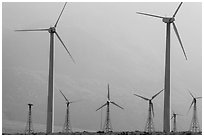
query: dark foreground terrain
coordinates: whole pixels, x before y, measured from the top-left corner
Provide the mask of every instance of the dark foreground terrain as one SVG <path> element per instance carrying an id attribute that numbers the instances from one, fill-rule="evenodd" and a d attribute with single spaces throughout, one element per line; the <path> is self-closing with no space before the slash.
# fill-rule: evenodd
<path id="1" fill-rule="evenodd" d="M 152 132 L 152 133 L 137 131 L 129 131 L 117 132 L 113 132 L 105 133 L 100 131 L 98 132 L 91 132 L 83 131 L 85 132 L 80 132 L 64 133 L 60 132 L 52 133 L 52 135 L 202 135 L 202 132 L 195 133 L 187 131 L 185 132 L 172 132 L 168 133 L 158 132 Z M 2 135 L 26 135 L 23 133 L 2 133 Z M 32 135 L 47 135 L 47 134 L 43 132 L 40 132 L 36 133 L 32 133 Z"/>

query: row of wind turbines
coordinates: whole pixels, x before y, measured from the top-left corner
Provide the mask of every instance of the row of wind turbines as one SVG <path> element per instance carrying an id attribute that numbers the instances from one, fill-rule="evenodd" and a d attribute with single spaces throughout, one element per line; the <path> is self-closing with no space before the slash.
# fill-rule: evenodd
<path id="1" fill-rule="evenodd" d="M 162 89 L 162 90 L 155 94 L 150 98 L 145 97 L 137 94 L 132 94 L 138 97 L 144 99 L 142 100 L 148 101 L 149 106 L 148 109 L 148 114 L 146 124 L 144 130 L 146 132 L 152 133 L 150 132 L 155 132 L 154 122 L 153 121 L 155 113 L 154 112 L 153 102 L 152 101 L 165 89 Z M 113 101 L 112 100 L 110 97 L 110 90 L 109 85 L 108 83 L 108 88 L 107 101 L 102 106 L 97 109 L 96 110 L 96 111 L 100 110 L 104 107 L 106 106 L 106 116 L 103 128 L 102 130 L 102 116 L 101 119 L 101 130 L 106 133 L 114 131 L 111 123 L 110 112 L 110 104 L 114 105 L 119 108 L 121 109 L 125 109 Z M 66 109 L 65 120 L 62 131 L 64 133 L 71 133 L 73 132 L 71 124 L 70 113 L 70 104 L 78 102 L 80 100 L 71 101 L 66 97 L 62 91 L 58 89 L 62 95 L 65 100 L 66 105 Z M 201 99 L 201 97 L 194 97 L 192 93 L 189 90 L 189 92 L 193 99 L 188 111 L 189 114 L 189 112 L 192 106 L 193 106 L 193 113 L 192 122 L 191 120 L 189 131 L 194 132 L 200 132 L 200 128 L 199 123 L 197 117 L 197 107 L 196 103 L 197 99 Z M 28 120 L 26 126 L 25 133 L 28 134 L 32 134 L 34 131 L 32 123 L 31 110 L 31 106 L 33 106 L 33 104 L 28 104 L 29 108 Z M 173 123 L 172 132 L 178 132 L 177 127 L 177 116 L 184 116 L 173 111 L 171 119 L 173 119 Z"/>
<path id="2" fill-rule="evenodd" d="M 146 124 L 145 129 L 144 131 L 147 132 L 154 132 L 155 130 L 153 122 L 154 114 L 154 109 L 153 105 L 152 100 L 161 93 L 164 89 L 160 91 L 154 95 L 153 95 L 151 99 L 149 99 L 145 97 L 135 94 L 134 95 L 139 97 L 149 102 L 149 104 L 148 115 Z M 189 112 L 193 104 L 194 106 L 193 113 L 193 117 L 191 122 L 189 131 L 194 132 L 200 132 L 200 128 L 199 123 L 197 117 L 197 110 L 196 99 L 200 99 L 202 97 L 194 97 L 190 91 L 189 90 L 190 95 L 193 97 L 193 100 L 188 111 Z M 171 119 L 173 119 L 173 130 L 171 131 L 176 132 L 177 132 L 176 119 L 177 116 L 185 116 L 177 113 L 176 114 L 173 110 L 173 113 Z"/>
<path id="3" fill-rule="evenodd" d="M 165 67 L 165 71 L 164 100 L 164 106 L 163 127 L 163 132 L 170 132 L 170 104 L 170 30 L 171 24 L 173 24 L 173 28 L 175 32 L 181 46 L 183 52 L 186 59 L 187 61 L 187 57 L 180 37 L 175 22 L 175 17 L 180 8 L 182 4 L 182 2 L 181 2 L 172 17 L 166 17 L 150 14 L 145 13 L 141 12 L 136 12 L 139 14 L 143 15 L 157 18 L 162 19 L 163 22 L 166 23 L 166 52 Z M 67 1 L 64 5 L 62 10 L 54 26 L 49 28 L 36 29 L 16 30 L 17 31 L 32 31 L 36 32 L 46 31 L 50 33 L 50 47 L 49 68 L 49 72 L 48 89 L 48 93 L 47 114 L 47 119 L 46 130 L 47 134 L 49 134 L 53 132 L 53 100 L 54 80 L 54 36 L 56 35 L 59 40 L 71 58 L 74 63 L 76 63 L 75 62 L 72 56 L 62 40 L 58 33 L 56 29 L 63 12 L 67 3 Z M 121 108 L 122 108 L 114 102 L 111 102 L 108 94 L 108 101 L 102 106 L 100 107 L 104 107 L 104 105 L 107 105 L 107 107 L 111 104 L 115 105 Z M 153 108 L 153 105 L 151 101 L 153 98 L 152 99 L 148 99 L 150 106 L 149 108 L 150 112 Z M 147 100 L 147 98 L 144 99 Z M 107 128 L 110 129 L 110 127 Z"/>
<path id="4" fill-rule="evenodd" d="M 155 130 L 153 121 L 154 115 L 154 109 L 152 100 L 156 98 L 164 89 L 162 89 L 157 93 L 153 95 L 151 99 L 148 98 L 137 94 L 133 94 L 136 96 L 145 100 L 146 102 L 147 100 L 149 105 L 148 110 L 148 115 L 144 131 L 147 132 L 154 132 Z M 104 132 L 111 132 L 113 130 L 110 118 L 110 109 L 109 105 L 112 104 L 122 109 L 125 109 L 114 102 L 110 100 L 110 96 L 109 85 L 108 83 L 108 89 L 107 102 L 96 110 L 97 111 L 101 109 L 106 106 L 107 106 L 106 115 L 106 117 L 103 129 Z M 193 104 L 194 106 L 193 113 L 193 117 L 191 122 L 189 131 L 194 132 L 200 132 L 200 128 L 199 123 L 197 117 L 197 108 L 196 101 L 197 99 L 201 99 L 203 97 L 194 97 L 190 91 L 189 92 L 193 99 L 189 109 L 188 112 L 189 112 Z M 177 116 L 182 116 L 184 115 L 178 114 L 173 111 L 173 113 L 171 119 L 173 119 L 173 132 L 177 132 L 176 119 Z"/>

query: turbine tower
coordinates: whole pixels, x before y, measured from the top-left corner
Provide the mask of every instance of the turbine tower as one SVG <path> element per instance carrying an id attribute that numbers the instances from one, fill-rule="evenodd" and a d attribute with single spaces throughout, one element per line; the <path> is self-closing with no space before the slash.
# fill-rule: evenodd
<path id="1" fill-rule="evenodd" d="M 139 12 L 136 13 L 140 14 L 153 17 L 160 18 L 161 18 L 164 23 L 166 23 L 166 52 L 165 69 L 165 77 L 164 94 L 164 112 L 163 127 L 163 131 L 166 132 L 170 132 L 170 111 L 171 113 L 170 108 L 170 30 L 171 24 L 173 24 L 173 28 L 175 32 L 181 46 L 183 52 L 186 59 L 187 61 L 187 58 L 183 45 L 181 41 L 181 39 L 179 35 L 178 30 L 175 23 L 174 24 L 175 18 L 175 17 L 178 11 L 182 4 L 182 2 L 181 2 L 175 12 L 172 17 L 166 17 L 155 15 Z"/>
<path id="2" fill-rule="evenodd" d="M 101 113 L 100 126 L 100 131 L 104 131 L 103 130 L 102 124 L 103 126 L 102 119 L 102 115 L 103 109 L 101 109 Z"/>
<path id="3" fill-rule="evenodd" d="M 193 100 L 188 111 L 189 112 L 192 106 L 193 105 L 194 105 L 193 108 L 193 114 L 192 121 L 191 122 L 189 131 L 194 132 L 200 132 L 200 128 L 197 116 L 197 108 L 196 103 L 197 99 L 201 99 L 203 97 L 194 97 L 190 91 L 189 92 L 191 96 L 192 96 Z"/>
<path id="4" fill-rule="evenodd" d="M 32 108 L 33 104 L 28 104 L 29 111 L 28 112 L 28 117 L 26 126 L 25 130 L 25 134 L 32 134 L 34 132 L 32 122 L 32 115 L 31 106 Z"/>
<path id="5" fill-rule="evenodd" d="M 72 130 L 70 120 L 70 113 L 69 108 L 71 103 L 75 103 L 77 101 L 69 101 L 66 97 L 61 90 L 59 90 L 63 96 L 66 101 L 66 109 L 65 122 L 63 127 L 63 131 L 62 132 L 68 133 L 72 132 Z"/>
<path id="6" fill-rule="evenodd" d="M 176 118 L 178 116 L 184 116 L 180 114 L 175 114 L 177 113 L 173 112 L 173 116 L 170 118 L 173 119 L 173 132 L 177 132 Z"/>
<path id="7" fill-rule="evenodd" d="M 149 99 L 145 97 L 135 94 L 134 95 L 143 99 L 149 102 L 148 115 L 147 121 L 145 127 L 145 132 L 154 132 L 155 131 L 153 121 L 154 114 L 154 110 L 152 100 L 161 93 L 164 89 L 162 89 L 162 90 L 158 92 L 158 93 L 151 97 L 153 98 Z"/>
<path id="8" fill-rule="evenodd" d="M 122 109 L 125 109 L 114 102 L 110 100 L 109 85 L 108 83 L 108 91 L 107 102 L 96 110 L 97 111 L 101 109 L 102 108 L 107 105 L 106 117 L 104 125 L 104 130 L 103 128 L 104 132 L 111 132 L 112 131 L 112 127 L 110 119 L 110 103 Z"/>
<path id="9" fill-rule="evenodd" d="M 53 98 L 54 84 L 54 33 L 60 41 L 71 58 L 73 62 L 75 62 L 67 48 L 62 40 L 56 30 L 57 25 L 62 14 L 67 3 L 65 3 L 63 8 L 54 26 L 49 28 L 41 29 L 36 29 L 18 30 L 15 31 L 19 31 L 48 31 L 50 34 L 50 50 L 49 67 L 49 71 L 48 88 L 48 95 L 47 112 L 47 119 L 46 130 L 47 134 L 48 134 L 52 133 L 53 129 L 54 122 L 53 121 L 53 117 L 54 119 L 53 113 L 54 109 L 53 104 L 54 96 Z"/>

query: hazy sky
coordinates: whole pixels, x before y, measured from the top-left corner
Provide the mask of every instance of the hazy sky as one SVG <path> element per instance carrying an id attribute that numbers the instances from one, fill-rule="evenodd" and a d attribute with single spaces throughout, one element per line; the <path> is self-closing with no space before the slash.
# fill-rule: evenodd
<path id="1" fill-rule="evenodd" d="M 107 95 L 107 83 L 110 83 L 110 92 L 112 100 L 126 109 L 123 110 L 111 105 L 111 120 L 114 131 L 129 130 L 143 130 L 146 122 L 147 116 L 148 103 L 132 94 L 136 93 L 149 98 L 159 91 L 164 88 L 164 73 L 166 26 L 160 19 L 139 15 L 135 11 L 139 11 L 164 16 L 172 16 L 178 6 L 179 3 L 141 3 L 137 2 L 131 3 L 86 3 L 68 3 L 58 24 L 57 31 L 74 58 L 77 64 L 74 64 L 57 38 L 55 38 L 55 87 L 61 89 L 70 100 L 76 100 L 81 99 L 81 101 L 71 105 L 71 124 L 74 129 L 85 130 L 99 130 L 100 126 L 100 112 L 94 111 L 99 107 L 105 103 Z M 64 3 L 2 3 L 2 78 L 2 104 L 3 130 L 7 131 L 16 130 L 20 131 L 24 129 L 25 123 L 27 119 L 27 103 L 34 102 L 33 115 L 34 128 L 40 131 L 45 131 L 47 103 L 48 61 L 49 57 L 49 32 L 14 32 L 15 29 L 49 28 L 55 24 Z M 188 91 L 189 90 L 196 96 L 202 96 L 202 36 L 202 17 L 201 15 L 202 7 L 201 3 L 194 3 L 184 2 L 176 16 L 176 24 L 184 46 L 188 59 L 186 62 L 173 28 L 171 28 L 171 91 L 172 109 L 176 112 L 186 116 L 178 117 L 178 130 L 188 130 L 192 116 L 192 110 L 187 114 L 192 99 Z M 54 94 L 55 120 L 55 131 L 61 131 L 65 118 L 65 101 L 57 89 Z M 154 123 L 155 129 L 161 131 L 163 123 L 163 93 L 153 100 L 155 112 Z M 202 121 L 201 116 L 201 100 L 197 102 L 198 108 L 198 118 L 201 126 Z M 105 109 L 103 109 L 103 123 L 105 116 Z"/>

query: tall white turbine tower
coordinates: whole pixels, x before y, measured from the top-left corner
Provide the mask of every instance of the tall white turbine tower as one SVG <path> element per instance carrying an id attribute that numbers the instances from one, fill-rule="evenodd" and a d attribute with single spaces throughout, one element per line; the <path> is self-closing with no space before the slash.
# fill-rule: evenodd
<path id="1" fill-rule="evenodd" d="M 166 23 L 166 54 L 165 67 L 165 71 L 164 94 L 164 110 L 163 127 L 163 132 L 170 132 L 170 127 L 171 129 L 170 123 L 171 125 L 170 118 L 170 84 L 170 30 L 171 24 L 173 24 L 173 28 L 175 32 L 181 46 L 183 52 L 186 59 L 187 61 L 187 57 L 180 37 L 176 26 L 174 22 L 175 21 L 175 17 L 178 11 L 182 4 L 182 2 L 181 2 L 175 12 L 172 17 L 166 17 L 155 15 L 139 12 L 136 13 L 140 14 L 153 17 L 162 19 L 163 22 Z"/>
<path id="2" fill-rule="evenodd" d="M 15 31 L 46 31 L 50 33 L 50 50 L 49 67 L 49 71 L 48 88 L 48 95 L 47 112 L 47 119 L 46 130 L 47 134 L 48 134 L 52 133 L 53 129 L 54 122 L 53 121 L 54 116 L 53 115 L 54 108 L 53 105 L 54 99 L 53 95 L 54 87 L 54 35 L 55 33 L 57 37 L 60 41 L 71 58 L 73 62 L 75 62 L 67 48 L 60 37 L 56 30 L 57 25 L 62 14 L 67 3 L 65 3 L 63 8 L 54 26 L 49 28 L 41 29 L 34 29 L 18 30 Z"/>

